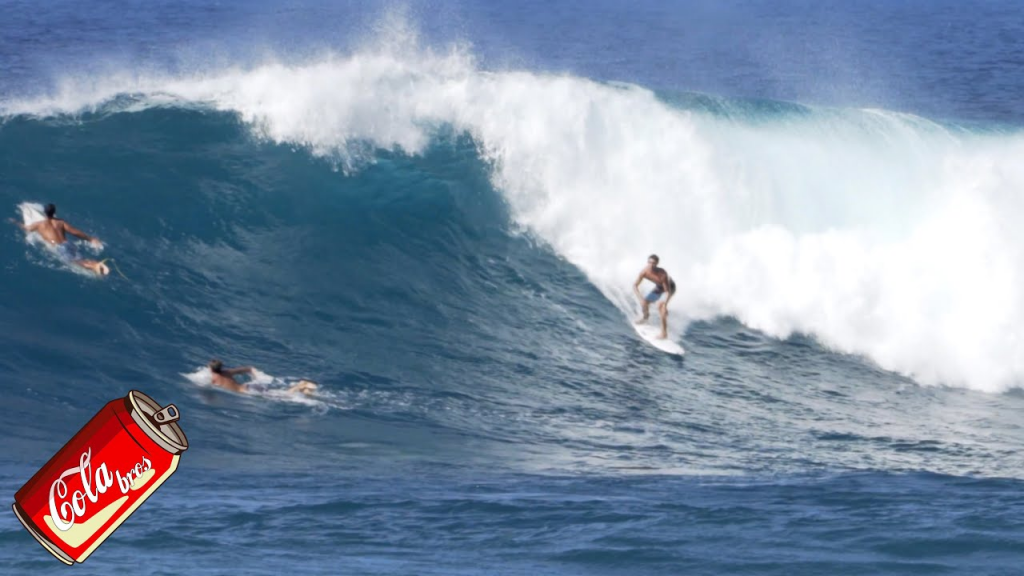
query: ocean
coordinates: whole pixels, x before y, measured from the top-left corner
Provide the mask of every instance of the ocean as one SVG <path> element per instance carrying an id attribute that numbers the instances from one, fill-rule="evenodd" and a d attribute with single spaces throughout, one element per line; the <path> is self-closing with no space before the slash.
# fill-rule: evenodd
<path id="1" fill-rule="evenodd" d="M 0 493 L 13 494 L 104 405 L 134 389 L 178 407 L 189 444 L 176 473 L 74 572 L 78 574 L 643 575 L 1018 574 L 1024 555 L 1024 227 L 1024 5 L 1006 1 L 806 2 L 800 1 L 556 2 L 95 1 L 5 2 L 0 27 L 0 212 L 19 220 L 21 203 L 56 203 L 57 215 L 101 240 L 115 270 L 102 280 L 67 267 L 9 224 L 0 236 Z M 669 333 L 687 354 L 668 356 L 637 336 L 633 282 L 653 252 L 679 285 L 670 305 Z M 41 574 L 63 569 L 9 513 L 0 515 L 0 573 Z M 203 368 L 210 358 L 257 367 L 254 395 L 210 388 Z M 312 398 L 282 392 L 299 377 L 320 383 Z"/>

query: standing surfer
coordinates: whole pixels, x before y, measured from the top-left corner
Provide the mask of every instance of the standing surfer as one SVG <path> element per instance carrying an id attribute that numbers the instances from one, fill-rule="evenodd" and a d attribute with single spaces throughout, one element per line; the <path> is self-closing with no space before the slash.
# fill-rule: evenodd
<path id="1" fill-rule="evenodd" d="M 658 338 L 666 339 L 668 335 L 667 330 L 668 303 L 672 298 L 676 290 L 676 284 L 664 269 L 657 266 L 660 260 L 657 255 L 652 254 L 648 259 L 648 265 L 640 272 L 634 285 L 634 291 L 637 297 L 641 301 L 643 316 L 635 322 L 640 325 L 649 319 L 649 305 L 659 300 L 662 296 L 667 294 L 665 300 L 659 303 L 658 308 L 661 320 L 662 331 Z M 639 287 L 644 278 L 656 284 L 654 289 L 645 296 L 641 296 Z"/>

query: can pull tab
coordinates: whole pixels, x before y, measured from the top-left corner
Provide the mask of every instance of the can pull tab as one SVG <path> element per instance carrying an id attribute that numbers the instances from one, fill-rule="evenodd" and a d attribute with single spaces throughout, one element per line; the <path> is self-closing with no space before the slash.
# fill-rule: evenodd
<path id="1" fill-rule="evenodd" d="M 180 419 L 180 413 L 174 404 L 170 404 L 155 413 L 150 417 L 155 423 L 159 425 L 172 423 Z"/>

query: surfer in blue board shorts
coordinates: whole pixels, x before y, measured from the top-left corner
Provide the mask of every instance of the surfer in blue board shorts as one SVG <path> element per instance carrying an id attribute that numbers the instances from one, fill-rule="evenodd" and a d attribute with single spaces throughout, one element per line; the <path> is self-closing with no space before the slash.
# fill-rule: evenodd
<path id="1" fill-rule="evenodd" d="M 649 305 L 660 300 L 662 296 L 666 295 L 665 299 L 657 305 L 661 319 L 662 332 L 659 336 L 660 339 L 667 339 L 667 328 L 668 304 L 676 292 L 676 284 L 664 269 L 657 267 L 660 260 L 656 254 L 649 255 L 647 266 L 640 272 L 634 285 L 634 291 L 637 297 L 641 302 L 643 317 L 637 320 L 635 324 L 641 324 L 647 321 L 649 317 Z M 645 279 L 653 282 L 655 286 L 652 291 L 645 296 L 641 296 L 639 289 L 640 284 Z"/>
<path id="2" fill-rule="evenodd" d="M 48 244 L 54 247 L 58 255 L 67 262 L 75 264 L 102 276 L 109 274 L 109 269 L 105 263 L 94 260 L 81 258 L 76 245 L 67 239 L 67 233 L 87 241 L 98 247 L 103 246 L 98 238 L 90 236 L 75 228 L 65 221 L 55 217 L 56 208 L 54 204 L 50 203 L 45 208 L 46 219 L 29 225 L 23 224 L 13 219 L 9 220 L 27 233 L 37 232 Z"/>

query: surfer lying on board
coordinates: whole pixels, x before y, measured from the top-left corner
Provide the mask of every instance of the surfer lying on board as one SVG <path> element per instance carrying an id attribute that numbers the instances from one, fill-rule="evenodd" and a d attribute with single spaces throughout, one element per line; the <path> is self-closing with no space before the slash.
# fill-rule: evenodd
<path id="1" fill-rule="evenodd" d="M 94 260 L 80 258 L 76 245 L 67 239 L 66 235 L 70 234 L 88 241 L 98 248 L 103 246 L 97 238 L 90 236 L 75 228 L 65 221 L 55 217 L 56 208 L 54 204 L 50 203 L 45 208 L 46 219 L 29 225 L 22 224 L 13 219 L 9 220 L 27 233 L 36 232 L 47 242 L 56 248 L 58 255 L 63 259 L 87 269 L 101 276 L 109 274 L 109 269 L 105 263 Z"/>
<path id="2" fill-rule="evenodd" d="M 667 307 L 676 290 L 676 284 L 664 269 L 658 267 L 659 259 L 657 255 L 652 254 L 648 259 L 648 265 L 640 273 L 634 285 L 634 292 L 641 301 L 643 316 L 635 322 L 640 325 L 649 319 L 649 305 L 659 300 L 663 295 L 667 294 L 665 300 L 659 303 L 658 308 L 661 319 L 662 331 L 658 338 L 663 339 L 667 338 L 667 318 L 668 314 Z M 654 289 L 644 297 L 640 295 L 639 287 L 644 278 L 656 284 Z"/>
<path id="3" fill-rule="evenodd" d="M 211 384 L 239 393 L 245 393 L 248 391 L 246 385 L 237 382 L 233 377 L 240 374 L 253 374 L 254 368 L 250 366 L 231 369 L 225 368 L 220 360 L 214 359 L 209 362 L 208 367 L 211 372 Z M 307 380 L 301 380 L 289 387 L 288 392 L 298 392 L 309 395 L 313 393 L 317 388 L 317 384 Z"/>

